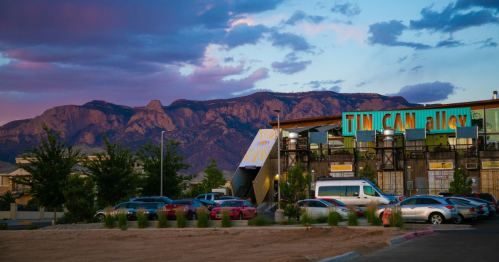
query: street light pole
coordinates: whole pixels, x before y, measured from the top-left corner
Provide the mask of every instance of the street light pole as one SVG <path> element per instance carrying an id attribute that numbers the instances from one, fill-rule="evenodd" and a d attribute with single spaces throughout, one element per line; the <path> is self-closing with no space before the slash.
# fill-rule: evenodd
<path id="1" fill-rule="evenodd" d="M 163 162 L 164 156 L 163 151 L 164 145 L 163 141 L 164 133 L 169 132 L 171 132 L 171 130 L 167 130 L 165 131 L 161 131 L 161 168 L 160 175 L 161 179 L 160 186 L 160 196 L 163 196 Z"/>
<path id="2" fill-rule="evenodd" d="M 274 109 L 273 111 L 277 113 L 278 119 L 278 207 L 280 210 L 280 201 L 281 197 L 280 188 L 281 167 L 280 166 L 281 162 L 280 161 L 280 109 Z"/>

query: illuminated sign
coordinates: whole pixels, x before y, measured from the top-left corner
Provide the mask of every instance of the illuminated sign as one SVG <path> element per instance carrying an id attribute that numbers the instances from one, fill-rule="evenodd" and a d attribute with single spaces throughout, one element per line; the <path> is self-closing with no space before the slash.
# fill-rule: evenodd
<path id="1" fill-rule="evenodd" d="M 402 133 L 407 129 L 426 128 L 427 131 L 434 133 L 455 133 L 456 127 L 471 127 L 471 112 L 470 108 L 454 108 L 450 109 L 433 109 L 411 110 L 398 111 L 354 112 L 346 112 L 342 114 L 342 119 L 343 123 L 342 127 L 344 136 L 355 136 L 356 130 L 376 130 L 381 132 L 382 130 L 391 129 L 398 133 Z"/>
<path id="2" fill-rule="evenodd" d="M 499 161 L 482 161 L 482 169 L 499 169 Z"/>
<path id="3" fill-rule="evenodd" d="M 432 170 L 452 170 L 454 167 L 452 162 L 439 162 L 437 163 L 429 163 L 429 169 Z"/>
<path id="4" fill-rule="evenodd" d="M 331 172 L 341 172 L 352 171 L 352 165 L 331 165 Z"/>

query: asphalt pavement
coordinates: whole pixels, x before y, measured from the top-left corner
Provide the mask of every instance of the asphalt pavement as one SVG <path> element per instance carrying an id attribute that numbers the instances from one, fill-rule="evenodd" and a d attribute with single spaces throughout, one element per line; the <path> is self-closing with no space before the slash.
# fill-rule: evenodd
<path id="1" fill-rule="evenodd" d="M 398 262 L 445 261 L 499 261 L 499 251 L 498 247 L 499 233 L 499 216 L 474 222 L 466 223 L 472 225 L 473 230 L 453 230 L 437 231 L 436 234 L 418 237 L 394 246 L 389 246 L 376 252 L 351 260 L 357 262 L 369 261 Z"/>

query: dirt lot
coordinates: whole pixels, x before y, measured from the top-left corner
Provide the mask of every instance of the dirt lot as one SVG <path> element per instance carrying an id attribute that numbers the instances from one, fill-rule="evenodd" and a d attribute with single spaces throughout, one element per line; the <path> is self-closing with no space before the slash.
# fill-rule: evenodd
<path id="1" fill-rule="evenodd" d="M 230 259 L 236 261 L 315 261 L 357 250 L 362 255 L 383 248 L 386 240 L 405 234 L 404 231 L 358 230 L 341 228 L 311 228 L 307 230 L 263 229 L 225 229 L 211 230 L 151 229 L 119 231 L 115 230 L 9 231 L 1 231 L 0 248 L 3 261 L 146 261 L 226 261 Z"/>

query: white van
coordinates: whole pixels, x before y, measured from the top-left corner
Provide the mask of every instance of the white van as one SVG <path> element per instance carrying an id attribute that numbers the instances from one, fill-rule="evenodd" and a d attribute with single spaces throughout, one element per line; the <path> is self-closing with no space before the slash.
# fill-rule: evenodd
<path id="1" fill-rule="evenodd" d="M 326 178 L 321 178 L 316 182 L 315 191 L 315 199 L 328 198 L 335 199 L 340 201 L 347 205 L 360 206 L 360 207 L 365 206 L 368 202 L 375 201 L 385 204 L 394 204 L 398 202 L 397 197 L 385 194 L 377 187 L 374 184 L 367 180 L 359 178 L 335 178 L 330 177 Z"/>

